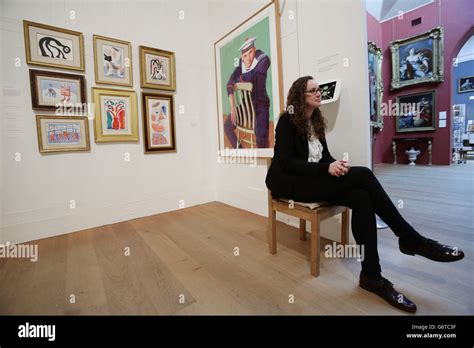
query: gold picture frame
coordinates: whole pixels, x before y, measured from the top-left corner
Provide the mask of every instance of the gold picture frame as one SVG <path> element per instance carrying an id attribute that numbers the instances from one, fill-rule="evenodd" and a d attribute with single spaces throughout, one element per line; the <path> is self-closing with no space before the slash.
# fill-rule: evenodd
<path id="1" fill-rule="evenodd" d="M 391 91 L 409 86 L 427 83 L 436 83 L 444 81 L 444 29 L 441 25 L 429 31 L 404 39 L 394 41 L 390 43 L 390 49 L 392 57 L 392 72 Z"/>
<path id="2" fill-rule="evenodd" d="M 176 152 L 176 136 L 174 110 L 174 96 L 169 94 L 142 93 L 143 132 L 144 140 L 144 150 L 146 154 L 155 153 L 172 152 Z"/>
<path id="3" fill-rule="evenodd" d="M 93 35 L 94 64 L 95 76 L 95 80 L 97 84 L 124 86 L 129 87 L 133 87 L 132 50 L 130 42 L 102 36 L 98 35 Z M 111 46 L 105 49 L 111 50 L 110 55 L 105 55 L 103 46 Z"/>
<path id="4" fill-rule="evenodd" d="M 135 90 L 125 90 L 93 87 L 92 92 L 93 102 L 95 106 L 94 113 L 94 127 L 95 143 L 102 143 L 127 142 L 139 142 L 137 106 L 137 98 Z"/>
<path id="5" fill-rule="evenodd" d="M 176 91 L 176 71 L 175 56 L 174 52 L 154 48 L 143 46 L 139 46 L 140 72 L 140 82 L 142 88 L 147 88 L 164 90 L 169 91 Z"/>
<path id="6" fill-rule="evenodd" d="M 368 53 L 369 75 L 369 104 L 370 122 L 373 127 L 382 129 L 384 125 L 383 114 L 382 116 L 381 108 L 383 96 L 382 67 L 383 56 L 381 48 L 377 47 L 374 42 L 368 42 Z"/>
<path id="7" fill-rule="evenodd" d="M 84 46 L 83 34 L 79 32 L 34 22 L 23 20 L 24 38 L 27 64 L 61 68 L 72 70 L 85 71 Z"/>
<path id="8" fill-rule="evenodd" d="M 87 116 L 63 116 L 41 115 L 36 116 L 38 143 L 40 153 L 76 152 L 90 151 L 89 121 Z"/>

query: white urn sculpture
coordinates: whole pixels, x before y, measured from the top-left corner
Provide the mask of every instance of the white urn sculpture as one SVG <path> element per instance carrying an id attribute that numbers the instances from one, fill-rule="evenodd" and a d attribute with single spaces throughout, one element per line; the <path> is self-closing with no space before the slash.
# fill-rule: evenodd
<path id="1" fill-rule="evenodd" d="M 415 162 L 417 158 L 417 157 L 420 153 L 420 151 L 419 150 L 415 150 L 413 147 L 409 150 L 406 150 L 405 153 L 407 155 L 410 162 L 409 165 L 413 165 L 412 166 L 416 165 Z"/>

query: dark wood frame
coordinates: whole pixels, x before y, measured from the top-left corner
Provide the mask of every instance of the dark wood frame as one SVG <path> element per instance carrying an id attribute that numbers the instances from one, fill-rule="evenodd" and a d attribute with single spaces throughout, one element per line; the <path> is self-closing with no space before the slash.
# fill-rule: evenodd
<path id="1" fill-rule="evenodd" d="M 142 102 L 143 126 L 144 146 L 144 150 L 145 154 L 154 153 L 172 152 L 176 152 L 177 150 L 176 129 L 176 125 L 174 111 L 174 95 L 169 94 L 165 94 L 149 93 L 142 92 Z M 161 98 L 170 100 L 170 115 L 172 131 L 172 135 L 173 139 L 171 147 L 165 147 L 158 149 L 150 147 L 148 136 L 148 118 L 147 101 L 147 97 Z"/>
<path id="2" fill-rule="evenodd" d="M 36 70 L 30 69 L 29 73 L 30 75 L 30 82 L 32 105 L 32 109 L 45 110 L 56 110 L 56 106 L 50 105 L 40 105 L 38 98 L 38 86 L 36 82 L 37 76 L 42 76 L 59 78 L 70 79 L 74 79 L 80 82 L 80 86 L 81 100 L 77 103 L 87 103 L 86 82 L 85 77 L 82 75 L 64 73 L 40 70 Z"/>

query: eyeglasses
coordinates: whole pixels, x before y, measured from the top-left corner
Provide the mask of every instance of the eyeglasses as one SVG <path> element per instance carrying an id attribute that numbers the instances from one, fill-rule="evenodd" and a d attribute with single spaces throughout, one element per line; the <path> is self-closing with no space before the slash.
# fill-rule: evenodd
<path id="1" fill-rule="evenodd" d="M 315 89 L 317 88 L 314 88 L 312 89 L 304 92 L 306 93 L 313 94 L 317 94 L 318 92 L 321 93 L 321 89 L 319 88 Z"/>

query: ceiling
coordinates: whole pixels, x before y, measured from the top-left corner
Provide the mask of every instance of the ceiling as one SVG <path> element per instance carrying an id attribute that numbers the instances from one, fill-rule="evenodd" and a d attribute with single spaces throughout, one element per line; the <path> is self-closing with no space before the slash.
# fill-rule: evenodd
<path id="1" fill-rule="evenodd" d="M 373 16 L 380 22 L 398 16 L 400 12 L 407 12 L 423 5 L 433 2 L 435 0 L 365 0 L 366 4 L 366 8 L 369 13 Z"/>

